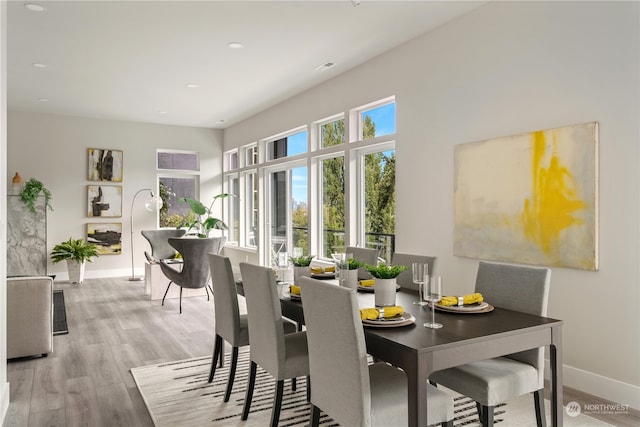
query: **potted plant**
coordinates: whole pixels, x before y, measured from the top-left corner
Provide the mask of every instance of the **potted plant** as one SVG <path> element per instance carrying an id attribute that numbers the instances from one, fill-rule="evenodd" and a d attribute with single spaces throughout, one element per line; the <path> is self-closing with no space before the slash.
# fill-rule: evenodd
<path id="1" fill-rule="evenodd" d="M 52 206 L 50 202 L 52 198 L 51 192 L 44 186 L 42 182 L 31 177 L 25 184 L 23 188 L 19 194 L 20 198 L 26 205 L 32 213 L 36 213 L 35 207 L 35 203 L 41 194 L 44 196 L 45 202 L 45 207 L 47 207 L 51 210 L 53 210 Z"/>
<path id="2" fill-rule="evenodd" d="M 220 219 L 212 216 L 212 210 L 216 200 L 228 197 L 236 197 L 235 195 L 228 193 L 222 193 L 213 197 L 211 204 L 208 207 L 199 201 L 192 198 L 184 197 L 179 198 L 179 202 L 187 202 L 191 210 L 195 214 L 196 219 L 192 221 L 186 220 L 177 227 L 180 228 L 187 227 L 187 234 L 193 229 L 195 228 L 197 232 L 197 236 L 201 238 L 207 238 L 213 229 L 227 230 L 228 226 Z"/>
<path id="3" fill-rule="evenodd" d="M 83 283 L 84 271 L 86 262 L 92 262 L 92 258 L 98 256 L 97 245 L 86 242 L 82 239 L 74 239 L 70 237 L 70 239 L 55 245 L 51 253 L 51 259 L 54 264 L 66 260 L 70 283 Z"/>
<path id="4" fill-rule="evenodd" d="M 370 265 L 365 265 L 365 269 L 374 277 L 375 282 L 374 289 L 376 306 L 395 306 L 395 296 L 397 288 L 396 279 L 400 273 L 401 273 L 408 268 L 403 265 L 394 265 L 380 264 L 376 266 Z"/>
<path id="5" fill-rule="evenodd" d="M 366 264 L 354 258 L 349 258 L 345 265 L 347 268 L 340 271 L 341 279 L 341 285 L 355 290 L 358 286 L 358 269 Z M 343 281 L 342 274 L 346 275 Z"/>
<path id="6" fill-rule="evenodd" d="M 310 264 L 315 255 L 303 255 L 299 256 L 294 256 L 289 258 L 293 265 L 294 273 L 294 284 L 298 284 L 298 278 L 302 276 L 310 276 Z"/>

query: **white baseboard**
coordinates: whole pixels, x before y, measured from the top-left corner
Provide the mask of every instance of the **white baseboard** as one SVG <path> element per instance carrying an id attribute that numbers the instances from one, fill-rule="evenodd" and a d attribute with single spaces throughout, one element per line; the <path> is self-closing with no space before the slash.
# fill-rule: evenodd
<path id="1" fill-rule="evenodd" d="M 640 410 L 640 387 L 590 372 L 566 365 L 563 365 L 563 384 L 568 387 L 599 397 L 612 402 L 628 405 L 635 410 Z M 549 360 L 545 360 L 545 378 L 550 378 Z"/>
<path id="2" fill-rule="evenodd" d="M 0 419 L 2 422 L 3 425 L 5 419 L 8 412 L 9 405 L 10 401 L 10 387 L 9 383 L 2 384 L 2 389 L 0 399 L 0 407 L 1 415 Z"/>

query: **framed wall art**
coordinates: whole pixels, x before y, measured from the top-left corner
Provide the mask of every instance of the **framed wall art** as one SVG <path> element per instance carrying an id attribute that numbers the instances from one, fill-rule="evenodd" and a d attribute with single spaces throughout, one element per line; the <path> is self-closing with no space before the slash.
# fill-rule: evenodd
<path id="1" fill-rule="evenodd" d="M 87 197 L 88 203 L 87 215 L 90 217 L 122 217 L 122 186 L 98 185 L 87 185 L 88 193 Z"/>
<path id="2" fill-rule="evenodd" d="M 454 255 L 489 260 L 572 268 L 596 271 L 598 267 L 598 123 L 592 122 L 576 125 L 457 145 L 455 149 L 454 208 Z"/>
<path id="3" fill-rule="evenodd" d="M 123 172 L 123 152 L 119 150 L 88 148 L 88 181 L 99 181 L 122 182 Z"/>
<path id="4" fill-rule="evenodd" d="M 121 240 L 122 228 L 122 223 L 87 223 L 87 241 L 96 245 L 97 246 L 99 255 L 114 255 L 121 254 L 122 248 Z"/>

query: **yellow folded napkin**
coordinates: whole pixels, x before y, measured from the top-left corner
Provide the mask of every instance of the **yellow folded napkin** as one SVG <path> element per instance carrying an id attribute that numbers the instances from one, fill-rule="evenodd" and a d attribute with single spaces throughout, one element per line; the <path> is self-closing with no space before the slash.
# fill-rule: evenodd
<path id="1" fill-rule="evenodd" d="M 360 315 L 362 320 L 374 320 L 380 318 L 380 308 L 364 308 L 360 310 Z M 384 307 L 383 317 L 386 318 L 393 317 L 401 314 L 405 312 L 402 306 L 391 306 L 389 307 Z"/>
<path id="2" fill-rule="evenodd" d="M 300 295 L 300 291 L 301 291 L 300 287 L 296 285 L 290 285 L 290 294 L 293 295 Z"/>
<path id="3" fill-rule="evenodd" d="M 325 267 L 312 267 L 310 268 L 310 272 L 313 274 L 319 274 L 335 272 L 335 266 L 329 266 Z"/>
<path id="4" fill-rule="evenodd" d="M 365 279 L 367 280 L 362 280 L 359 282 L 360 286 L 365 287 L 367 287 L 374 286 L 375 282 L 375 280 L 373 279 Z"/>
<path id="5" fill-rule="evenodd" d="M 463 295 L 463 304 L 466 305 L 472 304 L 479 303 L 483 302 L 483 297 L 481 293 L 475 293 L 471 294 Z M 459 306 L 459 297 L 455 296 L 443 296 L 439 302 L 439 305 L 444 306 Z"/>

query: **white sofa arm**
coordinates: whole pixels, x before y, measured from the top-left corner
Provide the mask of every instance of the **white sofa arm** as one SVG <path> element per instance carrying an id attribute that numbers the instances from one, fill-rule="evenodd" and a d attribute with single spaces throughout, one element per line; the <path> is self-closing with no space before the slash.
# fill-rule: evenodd
<path id="1" fill-rule="evenodd" d="M 46 276 L 35 276 L 31 277 L 23 277 L 7 278 L 7 358 L 13 358 L 37 355 L 45 356 L 53 350 L 53 278 Z"/>

